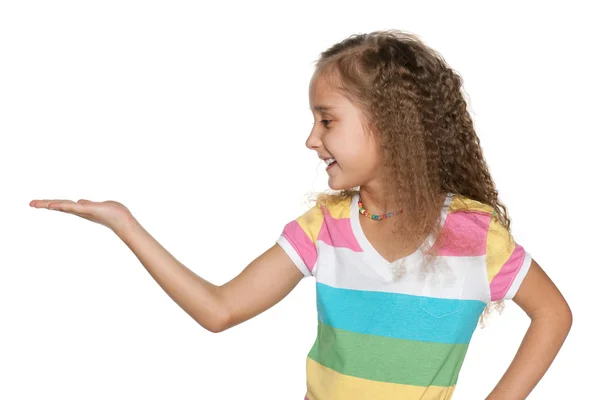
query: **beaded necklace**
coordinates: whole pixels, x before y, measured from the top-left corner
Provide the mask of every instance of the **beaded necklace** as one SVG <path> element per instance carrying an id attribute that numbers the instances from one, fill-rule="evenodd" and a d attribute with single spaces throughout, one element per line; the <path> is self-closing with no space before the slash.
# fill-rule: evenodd
<path id="1" fill-rule="evenodd" d="M 359 210 L 359 212 L 363 215 L 364 215 L 369 218 L 375 220 L 381 220 L 398 214 L 403 211 L 401 210 L 387 213 L 378 215 L 367 212 L 364 208 L 361 200 L 359 196 L 358 204 Z"/>

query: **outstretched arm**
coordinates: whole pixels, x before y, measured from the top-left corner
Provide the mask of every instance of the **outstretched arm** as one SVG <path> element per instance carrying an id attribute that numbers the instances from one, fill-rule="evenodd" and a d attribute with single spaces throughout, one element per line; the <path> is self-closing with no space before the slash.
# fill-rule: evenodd
<path id="1" fill-rule="evenodd" d="M 235 278 L 223 285 L 216 285 L 200 277 L 180 262 L 143 228 L 124 205 L 115 201 L 94 202 L 82 199 L 76 203 L 70 200 L 32 200 L 29 205 L 36 208 L 45 208 L 73 214 L 108 227 L 127 245 L 158 284 L 182 309 L 204 328 L 215 333 L 220 332 L 256 316 L 278 303 L 300 282 L 304 275 L 296 266 L 294 262 L 279 245 L 275 244 L 254 260 Z"/>
<path id="2" fill-rule="evenodd" d="M 549 368 L 566 338 L 572 325 L 572 313 L 566 301 L 558 289 L 537 263 L 533 260 L 529 270 L 513 300 L 516 304 L 520 306 L 531 319 L 531 323 L 513 360 L 502 378 L 486 400 L 516 400 L 525 399 L 531 392 Z"/>
<path id="3" fill-rule="evenodd" d="M 223 285 L 215 285 L 199 276 L 178 261 L 137 222 L 132 222 L 127 229 L 118 230 L 117 234 L 132 251 L 155 280 L 176 303 L 204 328 L 214 333 L 221 332 L 250 319 L 272 307 L 288 295 L 304 276 L 279 245 L 275 244 L 254 260 L 234 278 Z"/>

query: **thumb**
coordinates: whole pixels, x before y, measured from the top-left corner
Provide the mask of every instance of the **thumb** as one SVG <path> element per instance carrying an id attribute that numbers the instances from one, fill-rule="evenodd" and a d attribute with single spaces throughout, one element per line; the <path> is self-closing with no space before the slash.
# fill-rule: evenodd
<path id="1" fill-rule="evenodd" d="M 91 201 L 85 199 L 81 199 L 77 201 L 77 203 L 82 204 L 90 203 Z"/>

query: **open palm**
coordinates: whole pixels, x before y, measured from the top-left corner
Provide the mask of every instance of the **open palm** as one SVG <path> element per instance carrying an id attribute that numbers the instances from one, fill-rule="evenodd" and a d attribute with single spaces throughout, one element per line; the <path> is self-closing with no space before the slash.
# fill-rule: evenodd
<path id="1" fill-rule="evenodd" d="M 73 214 L 96 223 L 102 224 L 112 230 L 115 231 L 124 227 L 131 222 L 133 216 L 127 207 L 118 202 L 109 200 L 101 202 L 97 202 L 81 199 L 76 202 L 69 200 L 60 200 L 56 199 L 50 200 L 45 199 L 43 200 L 32 200 L 29 205 L 36 208 L 44 208 Z"/>

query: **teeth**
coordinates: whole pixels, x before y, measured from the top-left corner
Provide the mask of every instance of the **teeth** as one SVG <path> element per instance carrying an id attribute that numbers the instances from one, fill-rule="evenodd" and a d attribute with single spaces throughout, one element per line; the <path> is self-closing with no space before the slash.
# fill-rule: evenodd
<path id="1" fill-rule="evenodd" d="M 335 161 L 335 159 L 333 158 L 328 158 L 330 159 L 326 159 L 324 160 L 327 165 L 329 165 Z"/>

